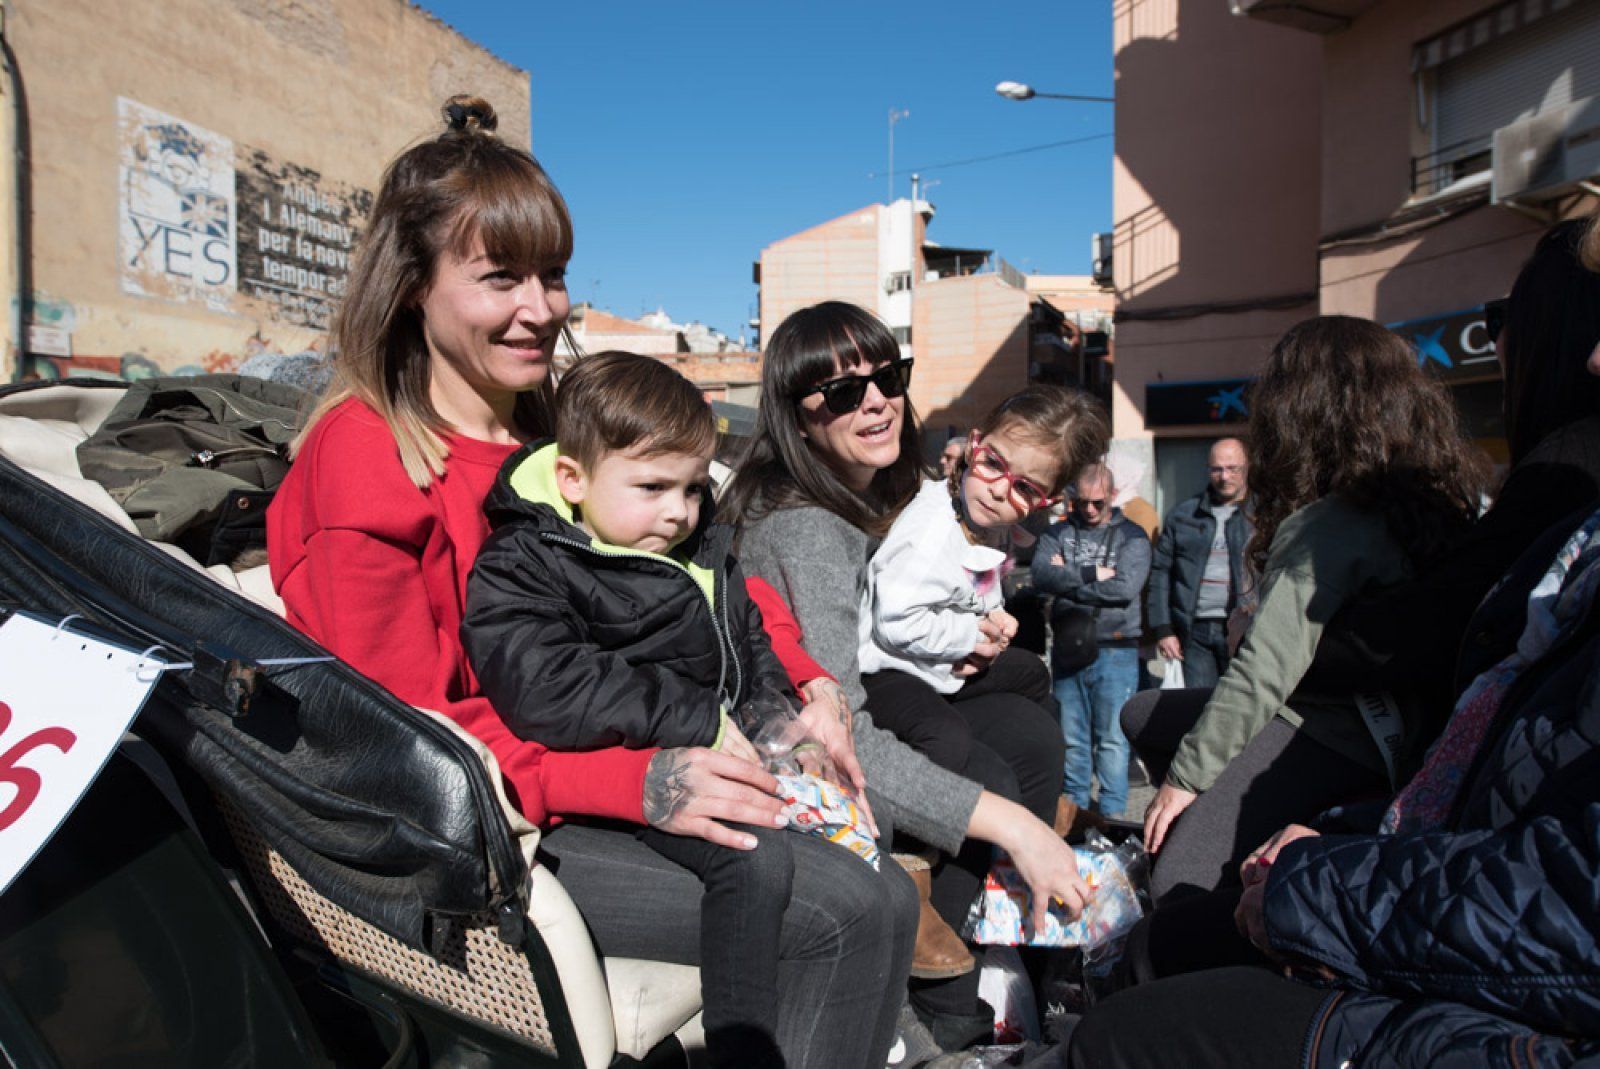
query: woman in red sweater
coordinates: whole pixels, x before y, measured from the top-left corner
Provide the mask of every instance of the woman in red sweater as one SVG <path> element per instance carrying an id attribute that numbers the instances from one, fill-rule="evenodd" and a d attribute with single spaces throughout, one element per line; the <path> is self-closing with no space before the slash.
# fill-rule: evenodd
<path id="1" fill-rule="evenodd" d="M 587 920 L 603 955 L 696 963 L 701 939 L 734 935 L 700 932 L 699 880 L 636 841 L 632 829 L 645 824 L 741 850 L 752 844 L 728 824 L 783 825 L 774 779 L 754 764 L 703 747 L 556 752 L 513 735 L 479 691 L 458 636 L 468 572 L 489 530 L 481 505 L 501 464 L 520 444 L 551 432 L 552 359 L 570 307 L 562 275 L 573 245 L 570 219 L 559 194 L 532 157 L 494 137 L 494 111 L 481 100 L 457 97 L 445 106 L 446 132 L 401 154 L 385 175 L 336 326 L 338 375 L 298 446 L 296 459 L 268 514 L 270 568 L 291 622 L 410 704 L 444 713 L 489 745 L 516 806 L 547 831 L 540 848 Z M 791 903 L 784 925 L 776 1050 L 788 1066 L 882 1066 L 904 993 L 918 908 L 911 882 L 889 865 L 881 874 L 844 850 L 810 836 L 782 836 L 770 862 Z M 704 992 L 709 1033 L 718 994 Z"/>

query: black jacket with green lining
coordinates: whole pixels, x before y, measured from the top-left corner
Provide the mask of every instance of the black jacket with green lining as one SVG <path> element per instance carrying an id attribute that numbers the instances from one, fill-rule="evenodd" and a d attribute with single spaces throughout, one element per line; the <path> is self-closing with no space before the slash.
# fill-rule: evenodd
<path id="1" fill-rule="evenodd" d="M 739 721 L 739 707 L 767 685 L 788 692 L 789 682 L 766 638 L 761 619 L 730 552 L 732 529 L 714 523 L 712 502 L 703 503 L 699 526 L 674 554 L 714 573 L 712 600 L 683 565 L 661 555 L 605 546 L 572 522 L 571 508 L 554 489 L 554 443 L 542 440 L 516 451 L 502 468 L 485 506 L 493 530 L 475 562 L 468 584 L 462 638 L 483 691 L 514 733 L 554 750 L 586 750 L 621 745 L 633 748 L 710 745 L 717 740 L 724 706 Z"/>

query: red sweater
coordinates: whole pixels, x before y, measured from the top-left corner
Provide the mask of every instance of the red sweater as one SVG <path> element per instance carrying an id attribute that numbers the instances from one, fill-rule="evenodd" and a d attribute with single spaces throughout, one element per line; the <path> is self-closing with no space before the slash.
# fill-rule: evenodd
<path id="1" fill-rule="evenodd" d="M 516 447 L 450 436 L 446 476 L 419 491 L 404 472 L 391 431 L 367 405 L 351 399 L 319 421 L 276 495 L 267 517 L 271 575 L 290 622 L 406 703 L 444 713 L 486 744 L 498 761 L 512 800 L 533 823 L 544 825 L 552 815 L 595 815 L 642 823 L 643 778 L 656 749 L 555 752 L 513 735 L 480 692 L 458 637 L 468 574 L 489 529 L 481 506 L 501 465 Z"/>

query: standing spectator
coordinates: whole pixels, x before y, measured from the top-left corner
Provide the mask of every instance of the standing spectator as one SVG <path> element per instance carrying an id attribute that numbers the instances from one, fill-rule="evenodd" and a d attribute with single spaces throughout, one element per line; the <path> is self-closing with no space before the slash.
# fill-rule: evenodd
<path id="1" fill-rule="evenodd" d="M 942 476 L 946 479 L 950 478 L 965 456 L 967 441 L 966 436 L 957 436 L 949 439 L 943 448 L 939 462 Z"/>
<path id="2" fill-rule="evenodd" d="M 1243 577 L 1242 560 L 1244 548 L 1253 532 L 1246 501 L 1248 464 L 1243 443 L 1234 437 L 1217 441 L 1209 451 L 1209 486 L 1200 494 L 1179 504 L 1168 516 L 1157 543 L 1151 568 L 1148 607 L 1150 628 L 1163 659 L 1182 661 L 1185 686 L 1212 688 L 1228 665 L 1227 618 L 1239 602 Z"/>
<path id="3" fill-rule="evenodd" d="M 1104 464 L 1093 464 L 1079 475 L 1068 520 L 1047 530 L 1036 547 L 1031 569 L 1036 587 L 1055 596 L 1051 617 L 1058 635 L 1051 657 L 1066 749 L 1062 789 L 1081 807 L 1089 807 L 1091 770 L 1099 782 L 1098 811 L 1117 816 L 1127 809 L 1129 746 L 1118 719 L 1122 707 L 1135 690 L 1138 679 L 1138 645 L 1142 630 L 1140 598 L 1150 568 L 1151 546 L 1146 534 L 1111 504 L 1116 492 L 1114 476 Z M 1064 636 L 1084 626 L 1084 614 L 1092 620 L 1095 649 L 1088 664 L 1071 664 Z"/>

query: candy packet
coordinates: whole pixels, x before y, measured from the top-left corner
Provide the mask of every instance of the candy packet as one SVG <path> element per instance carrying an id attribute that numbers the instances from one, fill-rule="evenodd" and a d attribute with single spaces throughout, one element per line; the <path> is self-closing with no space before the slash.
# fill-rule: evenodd
<path id="1" fill-rule="evenodd" d="M 1139 920 L 1144 911 L 1139 891 L 1147 875 L 1148 859 L 1141 842 L 1135 837 L 1115 846 L 1098 833 L 1092 833 L 1088 842 L 1075 849 L 1080 875 L 1090 887 L 1092 897 L 1080 917 L 1069 919 L 1065 907 L 1055 902 L 1049 906 L 1042 931 L 1033 930 L 1031 892 L 1009 856 L 1000 851 L 970 912 L 962 933 L 969 941 L 981 944 L 1093 948 L 1117 939 Z"/>
<path id="2" fill-rule="evenodd" d="M 852 795 L 840 785 L 835 767 L 821 744 L 808 732 L 790 698 L 769 688 L 752 698 L 740 709 L 740 719 L 747 723 L 750 740 L 762 757 L 764 767 L 776 777 L 791 829 L 817 835 L 846 848 L 878 869 L 880 852 Z"/>

